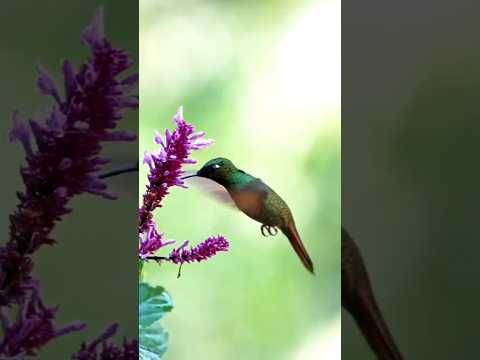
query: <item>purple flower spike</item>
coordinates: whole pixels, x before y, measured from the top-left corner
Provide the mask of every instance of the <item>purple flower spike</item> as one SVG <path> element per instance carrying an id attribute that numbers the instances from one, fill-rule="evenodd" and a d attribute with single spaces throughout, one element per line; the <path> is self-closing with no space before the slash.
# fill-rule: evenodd
<path id="1" fill-rule="evenodd" d="M 216 252 L 228 251 L 229 247 L 229 243 L 223 236 L 219 235 L 218 236 L 210 237 L 206 240 L 198 245 L 187 250 L 188 241 L 184 242 L 179 248 L 172 251 L 169 256 L 169 260 L 176 264 L 180 264 L 194 262 L 200 262 L 208 259 L 212 257 L 218 253 Z"/>
<path id="2" fill-rule="evenodd" d="M 147 190 L 143 197 L 143 204 L 139 211 L 139 259 L 145 260 L 168 261 L 177 264 L 205 261 L 219 252 L 228 251 L 229 245 L 228 241 L 222 236 L 211 237 L 195 247 L 187 249 L 188 241 L 178 248 L 173 250 L 168 257 L 162 256 L 155 256 L 155 252 L 164 247 L 173 244 L 175 240 L 164 241 L 163 234 L 158 232 L 153 217 L 153 211 L 160 206 L 164 197 L 169 194 L 168 189 L 173 186 L 187 187 L 181 178 L 184 173 L 183 166 L 187 164 L 196 164 L 195 160 L 189 157 L 192 152 L 208 146 L 214 142 L 204 138 L 206 132 L 195 132 L 194 126 L 184 120 L 183 107 L 180 107 L 173 119 L 176 126 L 175 131 L 165 130 L 165 140 L 160 133 L 156 132 L 154 138 L 155 143 L 161 146 L 158 152 L 145 152 L 143 163 L 148 165 L 149 170 Z"/>
<path id="3" fill-rule="evenodd" d="M 196 162 L 190 158 L 192 151 L 202 149 L 213 143 L 213 141 L 204 139 L 205 133 L 195 133 L 194 126 L 184 120 L 183 109 L 181 106 L 172 121 L 176 124 L 176 128 L 172 133 L 167 129 L 165 132 L 165 141 L 158 132 L 155 136 L 155 142 L 161 146 L 160 150 L 155 153 L 150 153 L 146 152 L 144 158 L 144 163 L 148 164 L 150 171 L 148 176 L 149 184 L 143 198 L 143 205 L 139 212 L 139 233 L 147 231 L 153 216 L 152 213 L 156 208 L 161 207 L 161 202 L 168 193 L 168 189 L 173 186 L 186 187 L 181 177 L 183 173 L 182 166 L 186 164 L 192 164 Z"/>
<path id="4" fill-rule="evenodd" d="M 175 243 L 175 240 L 164 241 L 163 237 L 163 233 L 158 233 L 154 222 L 152 221 L 149 225 L 148 231 L 144 234 L 140 234 L 140 241 L 139 254 L 140 258 L 145 259 L 149 256 L 152 256 L 155 252 L 161 248 Z"/>

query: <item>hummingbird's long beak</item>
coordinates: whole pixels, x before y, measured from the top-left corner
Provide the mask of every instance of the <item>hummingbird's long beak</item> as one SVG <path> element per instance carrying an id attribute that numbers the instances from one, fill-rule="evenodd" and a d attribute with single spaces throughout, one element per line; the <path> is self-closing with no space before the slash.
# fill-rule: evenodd
<path id="1" fill-rule="evenodd" d="M 194 174 L 182 177 L 181 179 L 183 180 L 189 178 L 193 177 L 197 177 L 198 176 L 196 173 Z"/>

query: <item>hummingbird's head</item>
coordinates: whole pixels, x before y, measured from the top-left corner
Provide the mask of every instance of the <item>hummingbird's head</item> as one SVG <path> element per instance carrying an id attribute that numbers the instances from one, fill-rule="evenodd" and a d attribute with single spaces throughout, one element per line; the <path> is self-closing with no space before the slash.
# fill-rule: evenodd
<path id="1" fill-rule="evenodd" d="M 215 158 L 205 163 L 203 167 L 196 173 L 196 176 L 207 178 L 217 182 L 223 185 L 227 183 L 229 178 L 238 170 L 233 163 L 229 160 L 225 158 Z"/>

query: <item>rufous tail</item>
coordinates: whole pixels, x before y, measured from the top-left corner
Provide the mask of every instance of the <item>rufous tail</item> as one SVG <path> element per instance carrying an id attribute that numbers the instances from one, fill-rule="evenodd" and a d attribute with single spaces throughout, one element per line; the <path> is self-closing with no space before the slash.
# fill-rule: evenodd
<path id="1" fill-rule="evenodd" d="M 286 235 L 290 242 L 293 248 L 307 270 L 314 274 L 314 268 L 313 263 L 303 244 L 293 221 L 291 221 L 286 228 L 281 228 L 282 232 Z"/>
<path id="2" fill-rule="evenodd" d="M 398 348 L 377 304 L 364 263 L 359 250 L 357 246 L 346 230 L 342 228 L 342 306 L 352 315 L 365 338 L 376 355 L 379 360 L 402 360 L 403 358 Z"/>
<path id="3" fill-rule="evenodd" d="M 361 290 L 353 295 L 349 304 L 342 304 L 350 312 L 370 346 L 381 360 L 399 360 L 403 359 L 402 355 L 397 347 L 372 294 L 369 290 Z"/>

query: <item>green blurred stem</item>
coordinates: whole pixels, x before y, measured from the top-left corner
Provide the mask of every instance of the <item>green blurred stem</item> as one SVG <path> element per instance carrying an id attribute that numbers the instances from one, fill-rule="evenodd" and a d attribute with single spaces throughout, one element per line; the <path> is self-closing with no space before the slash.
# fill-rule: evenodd
<path id="1" fill-rule="evenodd" d="M 139 163 L 137 162 L 136 164 L 127 166 L 127 167 L 122 168 L 115 170 L 99 175 L 99 178 L 103 179 L 127 173 L 134 172 L 138 172 L 139 168 Z"/>
<path id="2" fill-rule="evenodd" d="M 141 282 L 143 279 L 143 272 L 142 272 L 144 264 L 146 261 L 153 260 L 159 263 L 163 260 L 164 261 L 168 261 L 169 259 L 168 257 L 156 256 L 150 256 L 143 259 L 140 258 L 139 261 L 139 278 Z"/>
<path id="3" fill-rule="evenodd" d="M 142 274 L 143 266 L 143 261 L 141 260 L 139 260 L 139 279 L 141 283 L 143 280 L 143 272 Z"/>

